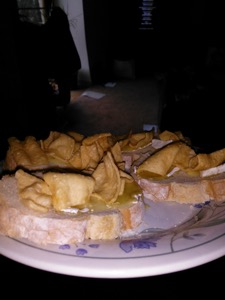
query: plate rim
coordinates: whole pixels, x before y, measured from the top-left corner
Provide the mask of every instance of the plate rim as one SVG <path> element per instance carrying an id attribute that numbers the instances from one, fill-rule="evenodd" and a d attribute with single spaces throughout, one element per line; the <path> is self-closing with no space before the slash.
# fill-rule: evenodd
<path id="1" fill-rule="evenodd" d="M 127 259 L 117 258 L 101 258 L 85 257 L 62 255 L 59 253 L 51 253 L 51 256 L 45 249 L 35 248 L 8 237 L 0 236 L 0 254 L 17 262 L 41 270 L 60 274 L 83 277 L 94 278 L 106 278 L 110 279 L 129 278 L 134 278 L 161 275 L 185 270 L 202 265 L 217 259 L 225 255 L 225 232 L 217 238 L 207 243 L 207 251 L 205 251 L 205 244 L 199 245 L 193 248 L 176 251 L 159 256 L 139 257 L 131 257 Z"/>

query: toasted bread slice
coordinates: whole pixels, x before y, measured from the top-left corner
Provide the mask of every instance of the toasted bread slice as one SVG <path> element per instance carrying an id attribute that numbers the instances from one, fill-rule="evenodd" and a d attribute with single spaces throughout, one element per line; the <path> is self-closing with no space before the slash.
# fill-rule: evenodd
<path id="1" fill-rule="evenodd" d="M 0 181 L 0 234 L 14 238 L 24 238 L 38 244 L 62 244 L 82 242 L 86 239 L 103 240 L 110 240 L 118 238 L 122 235 L 127 234 L 141 224 L 144 211 L 144 206 L 142 198 L 130 201 L 126 201 L 111 208 L 106 207 L 90 212 L 81 212 L 78 214 L 71 212 L 57 212 L 53 210 L 46 212 L 38 212 L 24 205 L 20 198 L 17 182 L 15 175 L 4 175 Z"/>
<path id="2" fill-rule="evenodd" d="M 163 179 L 143 178 L 134 175 L 134 177 L 142 189 L 144 196 L 148 199 L 155 201 L 175 201 L 181 203 L 188 203 L 192 204 L 203 203 L 212 200 L 220 202 L 225 201 L 225 172 L 205 177 L 197 176 L 192 176 L 182 172 L 176 172 L 171 176 Z"/>

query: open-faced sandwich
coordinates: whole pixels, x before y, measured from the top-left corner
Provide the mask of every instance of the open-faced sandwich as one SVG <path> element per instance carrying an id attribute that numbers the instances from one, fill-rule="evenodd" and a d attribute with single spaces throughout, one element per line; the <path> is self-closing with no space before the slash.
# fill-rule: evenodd
<path id="1" fill-rule="evenodd" d="M 144 205 L 141 189 L 129 173 L 125 172 L 125 164 L 123 160 L 121 148 L 118 141 L 122 139 L 107 133 L 102 133 L 87 137 L 72 131 L 67 133 L 51 132 L 46 140 L 37 140 L 32 136 L 27 136 L 23 141 L 13 137 L 9 138 L 9 148 L 3 165 L 4 175 L 0 182 L 0 234 L 16 238 L 26 238 L 38 244 L 54 243 L 59 244 L 80 242 L 86 239 L 99 239 L 112 240 L 124 235 L 129 236 L 142 222 L 144 211 Z"/>
<path id="2" fill-rule="evenodd" d="M 109 133 L 102 133 L 87 137 L 75 132 L 61 133 L 52 131 L 46 140 L 38 140 L 30 136 L 21 141 L 14 137 L 9 138 L 9 148 L 4 162 L 3 175 L 0 181 L 0 233 L 13 238 L 25 238 L 40 245 L 49 243 L 60 244 L 81 242 L 86 239 L 99 240 L 111 240 L 126 236 L 132 236 L 142 223 L 145 212 L 145 198 L 154 201 L 173 201 L 181 203 L 203 203 L 210 200 L 217 201 L 225 201 L 225 148 L 209 154 L 201 153 L 197 154 L 191 146 L 189 141 L 179 132 L 174 133 L 167 131 L 157 134 L 151 131 L 119 136 L 114 136 Z"/>
<path id="3" fill-rule="evenodd" d="M 211 200 L 220 201 L 225 201 L 225 148 L 211 153 L 197 153 L 188 145 L 182 141 L 174 141 L 155 151 L 152 155 L 132 168 L 132 175 L 141 187 L 145 197 L 154 201 L 175 201 L 181 203 L 203 203 Z"/>
<path id="4" fill-rule="evenodd" d="M 26 238 L 38 244 L 45 244 L 49 243 L 60 244 L 81 242 L 86 239 L 115 239 L 123 235 L 127 235 L 142 222 L 144 207 L 141 190 L 133 178 L 118 167 L 115 162 L 112 152 L 107 151 L 92 174 L 86 174 L 81 172 L 45 171 L 31 173 L 20 168 L 13 174 L 4 175 L 0 182 L 0 233 L 7 236 L 15 238 Z"/>

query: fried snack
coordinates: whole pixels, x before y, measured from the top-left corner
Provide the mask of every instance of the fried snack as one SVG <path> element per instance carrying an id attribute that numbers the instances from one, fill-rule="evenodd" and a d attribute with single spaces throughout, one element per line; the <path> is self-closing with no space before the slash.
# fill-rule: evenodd
<path id="1" fill-rule="evenodd" d="M 40 167 L 44 165 L 48 164 L 48 158 L 46 154 L 42 149 L 40 144 L 35 138 L 31 136 L 27 136 L 24 141 L 20 141 L 20 140 L 14 137 L 9 138 L 8 140 L 9 144 L 9 148 L 7 152 L 6 158 L 3 167 L 8 169 L 9 170 L 14 170 L 14 169 L 22 166 L 23 167 L 28 169 L 35 165 L 35 166 Z"/>
<path id="2" fill-rule="evenodd" d="M 183 144 L 181 143 L 183 142 L 175 142 L 168 145 L 167 145 L 158 151 L 154 153 L 148 158 L 139 166 L 138 165 L 136 173 L 142 177 L 156 177 L 158 176 L 165 177 L 168 172 L 172 170 L 174 160 Z"/>
<path id="3" fill-rule="evenodd" d="M 173 132 L 166 130 L 162 132 L 159 135 L 159 139 L 165 141 L 170 141 L 168 140 L 175 141 L 185 141 L 185 139 L 183 135 L 180 131 Z"/>
<path id="4" fill-rule="evenodd" d="M 174 159 L 172 166 L 171 164 L 171 169 L 175 167 L 187 172 L 188 170 L 191 171 L 190 168 L 190 163 L 191 159 L 195 157 L 196 155 L 195 151 L 189 146 L 185 143 L 182 143 L 181 141 L 180 145 L 179 150 L 176 155 Z"/>
<path id="5" fill-rule="evenodd" d="M 145 147 L 151 143 L 154 136 L 154 131 L 152 130 L 150 131 L 143 132 L 137 133 L 131 133 L 126 137 L 123 136 L 121 140 L 119 142 L 121 149 L 121 151 L 132 151 L 140 149 L 144 147 Z"/>
<path id="6" fill-rule="evenodd" d="M 71 131 L 67 134 L 55 131 L 51 131 L 48 137 L 44 140 L 36 141 L 35 137 L 26 137 L 24 141 L 21 141 L 14 137 L 9 138 L 9 149 L 8 149 L 4 165 L 4 170 L 8 170 L 12 171 L 19 167 L 25 168 L 29 170 L 51 169 L 53 167 L 75 169 L 85 171 L 88 173 L 92 173 L 102 158 L 105 152 L 115 144 L 116 140 L 112 134 L 108 133 L 102 133 L 87 137 L 75 132 Z"/>
<path id="7" fill-rule="evenodd" d="M 90 198 L 91 193 L 93 192 L 94 186 L 94 180 L 92 177 L 80 174 L 72 173 L 46 172 L 48 173 L 43 174 L 43 178 L 39 178 L 38 176 L 32 175 L 20 169 L 16 171 L 15 176 L 18 182 L 19 194 L 25 206 L 26 206 L 40 212 L 46 212 L 50 209 L 54 209 L 56 211 L 62 211 L 67 208 L 76 207 L 81 208 L 88 205 Z"/>
<path id="8" fill-rule="evenodd" d="M 104 152 L 101 147 L 97 144 L 91 144 L 93 145 L 85 146 L 81 145 L 78 151 L 75 152 L 69 161 L 70 165 L 75 169 L 85 171 L 91 174 L 98 164 L 101 159 L 102 159 Z"/>
<path id="9" fill-rule="evenodd" d="M 74 138 L 75 141 L 79 143 L 83 142 L 82 141 L 85 137 L 84 135 L 79 133 L 75 131 L 69 131 L 65 134 L 67 134 L 73 138 Z"/>
<path id="10" fill-rule="evenodd" d="M 54 172 L 52 171 L 46 172 L 41 175 L 31 175 L 22 170 L 18 170 L 16 173 L 16 178 L 18 182 L 19 189 L 19 193 L 25 205 L 39 211 L 43 211 L 52 208 L 57 211 L 62 211 L 69 208 L 74 208 L 81 209 L 89 206 L 90 202 L 94 201 L 96 204 L 96 200 L 108 205 L 110 205 L 118 200 L 118 197 L 124 193 L 125 183 L 132 183 L 136 184 L 131 176 L 118 167 L 111 152 L 107 151 L 103 157 L 103 159 L 98 165 L 92 175 L 77 173 L 72 173 Z M 118 146 L 117 149 L 121 150 Z"/>
<path id="11" fill-rule="evenodd" d="M 15 176 L 17 180 L 18 185 L 19 193 L 24 204 L 26 206 L 37 211 L 43 212 L 47 212 L 52 206 L 52 193 L 48 185 L 41 179 L 26 172 L 21 169 L 20 169 L 16 171 Z"/>
<path id="12" fill-rule="evenodd" d="M 74 138 L 66 134 L 54 131 L 51 131 L 50 134 L 47 139 L 43 140 L 41 140 L 41 147 L 48 157 L 50 162 L 55 160 L 59 161 L 66 162 L 70 160 L 77 147 L 78 150 L 80 145 L 78 142 L 78 147 Z"/>
<path id="13" fill-rule="evenodd" d="M 183 141 L 185 137 L 179 132 L 174 133 L 167 131 L 162 132 L 157 139 L 153 130 L 150 131 L 124 135 L 122 136 L 115 136 L 110 133 L 101 133 L 86 137 L 76 132 L 72 131 L 65 133 L 55 131 L 51 131 L 48 137 L 44 140 L 36 141 L 34 137 L 27 137 L 24 142 L 12 137 L 9 140 L 10 146 L 6 156 L 4 167 L 5 170 L 14 170 L 19 167 L 23 167 L 29 170 L 35 170 L 57 168 L 72 169 L 81 171 L 88 174 L 92 174 L 107 151 L 111 152 L 118 167 L 122 170 L 130 172 L 131 166 L 138 165 L 159 149 L 163 148 L 165 145 L 170 144 L 175 141 Z"/>
<path id="14" fill-rule="evenodd" d="M 172 174 L 173 170 L 178 171 L 180 170 L 193 176 L 199 176 L 201 171 L 210 169 L 219 166 L 225 162 L 225 148 L 208 154 L 202 153 L 196 154 L 194 150 L 190 146 L 183 142 L 180 141 L 171 143 L 160 149 L 149 157 L 142 163 L 137 167 L 136 171 L 138 175 L 144 178 L 161 176 L 162 177 L 169 176 Z"/>
<path id="15" fill-rule="evenodd" d="M 72 173 L 66 173 L 48 172 L 43 175 L 43 179 L 49 187 L 51 191 L 52 195 L 52 202 L 53 206 L 56 211 L 61 211 L 67 208 L 76 207 L 81 208 L 87 206 L 90 200 L 91 195 L 93 191 L 95 182 L 93 178 L 89 176 L 80 174 Z"/>
<path id="16" fill-rule="evenodd" d="M 95 180 L 95 184 L 93 197 L 95 197 L 100 200 L 110 204 L 111 203 L 115 202 L 120 194 L 123 193 L 124 187 L 120 174 L 118 167 L 115 164 L 111 153 L 107 151 L 107 153 L 104 157 L 102 162 L 101 162 L 93 173 L 93 177 Z"/>
<path id="17" fill-rule="evenodd" d="M 152 147 L 156 149 L 156 150 L 161 148 L 167 145 L 176 141 L 180 141 L 185 143 L 190 146 L 191 146 L 191 142 L 189 138 L 183 136 L 182 132 L 179 131 L 173 132 L 166 130 L 158 134 L 158 136 L 152 140 Z"/>
<path id="18" fill-rule="evenodd" d="M 119 143 L 118 142 L 110 148 L 110 153 L 111 151 L 114 160 L 119 169 L 125 171 L 125 164 L 122 153 Z"/>
<path id="19" fill-rule="evenodd" d="M 208 169 L 219 166 L 220 165 L 225 162 L 225 148 L 218 150 L 208 154 L 203 153 L 199 153 L 199 154 L 191 158 L 191 159 L 189 163 L 190 168 L 196 171 L 200 171 Z"/>
<path id="20" fill-rule="evenodd" d="M 100 134 L 95 134 L 91 136 L 87 137 L 82 141 L 82 145 L 84 145 L 88 146 L 93 144 L 96 143 L 100 145 L 104 151 L 105 151 L 111 147 L 115 142 L 115 140 L 114 136 L 110 133 L 98 133 Z"/>
<path id="21" fill-rule="evenodd" d="M 85 171 L 91 174 L 95 169 L 103 157 L 104 153 L 114 145 L 115 141 L 113 135 L 109 133 L 103 133 L 105 134 L 100 133 L 83 139 L 80 148 L 73 155 L 69 161 L 69 162 L 73 168 L 80 170 Z"/>

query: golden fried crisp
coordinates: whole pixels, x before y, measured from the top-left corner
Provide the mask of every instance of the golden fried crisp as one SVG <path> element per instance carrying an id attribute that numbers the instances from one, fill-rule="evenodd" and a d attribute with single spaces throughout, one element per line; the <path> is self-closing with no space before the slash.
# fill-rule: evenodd
<path id="1" fill-rule="evenodd" d="M 189 169 L 190 165 L 190 161 L 194 156 L 195 158 L 196 154 L 194 150 L 191 147 L 184 143 L 181 143 L 179 150 L 176 155 L 173 162 L 172 167 L 177 167 L 180 169 L 184 171 Z"/>
<path id="2" fill-rule="evenodd" d="M 120 140 L 119 143 L 122 151 L 131 151 L 143 148 L 144 147 L 145 147 L 151 143 L 154 136 L 154 131 L 152 130 L 150 131 L 138 133 L 129 134 L 127 137 Z"/>
<path id="3" fill-rule="evenodd" d="M 107 152 L 105 156 L 103 157 L 103 161 L 99 163 L 96 169 L 93 173 L 92 175 L 95 180 L 94 195 L 92 195 L 96 197 L 107 203 L 112 203 L 116 201 L 118 197 L 118 196 L 121 192 L 121 181 L 120 174 L 119 170 L 114 161 L 111 153 Z"/>
<path id="4" fill-rule="evenodd" d="M 124 172 L 125 168 L 125 162 L 124 162 L 120 146 L 118 142 L 117 142 L 111 147 L 110 151 L 112 154 L 114 160 L 119 169 L 123 170 Z"/>
<path id="5" fill-rule="evenodd" d="M 78 151 L 75 152 L 69 161 L 69 162 L 75 169 L 91 171 L 95 169 L 102 158 L 104 154 L 104 152 L 102 148 L 96 143 L 88 146 L 84 145 L 81 145 Z"/>
<path id="6" fill-rule="evenodd" d="M 137 174 L 138 174 L 145 177 L 146 176 L 166 176 L 169 171 L 171 171 L 172 167 L 173 167 L 173 163 L 179 151 L 183 144 L 182 142 L 175 142 L 169 144 L 162 148 L 158 151 L 154 153 L 141 164 L 137 169 Z"/>
<path id="7" fill-rule="evenodd" d="M 98 133 L 100 134 L 95 134 L 85 138 L 82 142 L 83 145 L 90 145 L 97 142 L 99 144 L 100 144 L 103 149 L 106 150 L 110 147 L 115 143 L 115 139 L 113 135 L 110 133 Z"/>
<path id="8" fill-rule="evenodd" d="M 53 206 L 56 211 L 60 211 L 67 208 L 76 207 L 81 208 L 87 206 L 90 200 L 90 197 L 93 191 L 95 182 L 91 176 L 74 173 L 64 173 L 52 172 L 48 172 L 43 175 L 43 180 L 47 183 L 52 194 L 52 202 Z"/>
<path id="9" fill-rule="evenodd" d="M 48 160 L 47 156 L 41 148 L 40 144 L 35 138 L 31 136 L 27 136 L 24 141 L 21 141 L 14 137 L 9 138 L 8 140 L 9 144 L 9 148 L 6 159 L 8 159 L 7 162 L 8 165 L 14 164 L 17 166 L 21 166 L 27 168 L 28 168 L 35 165 L 36 166 L 40 166 L 48 164 Z M 10 159 L 12 160 L 10 163 Z"/>
<path id="10" fill-rule="evenodd" d="M 171 131 L 166 130 L 162 132 L 159 135 L 160 140 L 168 141 L 171 140 L 173 141 L 184 140 L 183 134 L 179 131 L 175 132 L 171 132 Z"/>
<path id="11" fill-rule="evenodd" d="M 79 170 L 85 170 L 90 173 L 92 173 L 99 163 L 103 157 L 104 153 L 108 150 L 114 145 L 115 141 L 113 136 L 109 133 L 104 133 L 106 134 L 96 134 L 92 136 L 83 139 L 81 145 L 79 149 L 73 153 L 73 155 L 69 161 L 70 164 L 75 168 Z"/>
<path id="12" fill-rule="evenodd" d="M 82 141 L 85 137 L 84 135 L 79 133 L 75 131 L 68 131 L 67 134 L 68 135 L 74 138 L 75 141 L 81 143 Z"/>
<path id="13" fill-rule="evenodd" d="M 54 131 L 51 131 L 49 137 L 46 139 L 41 141 L 41 146 L 43 150 L 48 156 L 50 161 L 52 159 L 51 158 L 60 160 L 64 161 L 68 161 L 72 156 L 74 152 L 76 142 L 75 141 L 72 137 L 66 134 Z"/>
<path id="14" fill-rule="evenodd" d="M 197 154 L 196 156 L 192 157 L 189 163 L 189 168 L 196 171 L 200 171 L 215 167 L 219 166 L 220 165 L 225 162 L 225 148 L 218 150 L 208 154 L 202 153 Z"/>
<path id="15" fill-rule="evenodd" d="M 215 167 L 219 166 L 225 162 L 225 149 L 218 150 L 209 154 L 202 153 L 196 154 L 194 150 L 190 146 L 183 142 L 179 141 L 175 141 L 165 146 L 154 153 L 149 157 L 141 164 L 137 168 L 137 174 L 143 177 L 155 177 L 160 176 L 164 177 L 175 168 L 176 168 L 192 175 L 199 175 L 199 172 L 205 170 Z"/>
<path id="16" fill-rule="evenodd" d="M 130 175 L 119 169 L 114 160 L 112 154 L 109 150 L 104 156 L 102 161 L 98 165 L 92 175 L 95 180 L 95 185 L 92 197 L 93 199 L 97 199 L 104 202 L 109 205 L 117 201 L 118 197 L 124 193 L 125 183 L 132 183 L 134 180 Z"/>
<path id="17" fill-rule="evenodd" d="M 48 185 L 41 179 L 24 171 L 20 169 L 16 171 L 15 176 L 17 180 L 19 194 L 25 206 L 36 210 L 42 212 L 47 212 L 49 208 L 53 207 L 52 206 L 52 195 L 51 190 L 50 190 Z"/>

